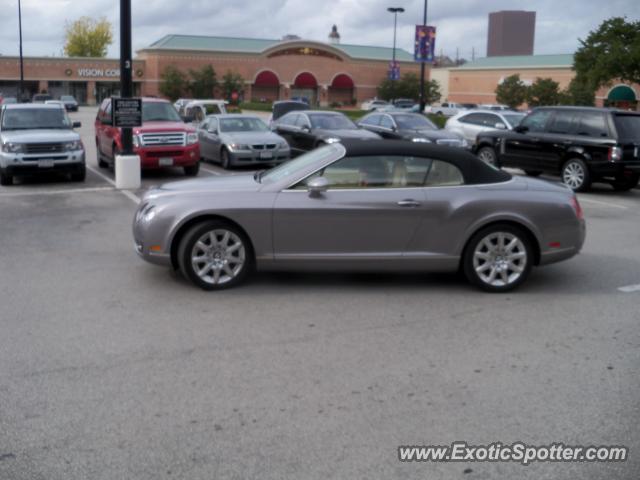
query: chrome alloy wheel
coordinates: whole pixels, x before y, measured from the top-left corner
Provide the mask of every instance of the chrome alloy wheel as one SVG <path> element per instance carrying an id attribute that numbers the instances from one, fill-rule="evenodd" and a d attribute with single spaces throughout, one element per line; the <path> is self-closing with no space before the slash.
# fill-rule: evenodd
<path id="1" fill-rule="evenodd" d="M 232 280 L 240 274 L 246 264 L 246 252 L 244 243 L 238 235 L 226 229 L 217 229 L 205 233 L 196 241 L 192 249 L 190 258 L 193 269 L 197 276 L 204 282 L 211 285 L 222 285 Z"/>
<path id="2" fill-rule="evenodd" d="M 528 258 L 524 243 L 515 234 L 508 232 L 492 232 L 483 238 L 477 245 L 473 254 L 473 267 L 482 282 L 495 287 L 501 287 L 510 285 L 517 281 L 526 269 Z"/>
<path id="3" fill-rule="evenodd" d="M 574 190 L 579 189 L 583 185 L 585 178 L 585 173 L 584 169 L 580 163 L 576 162 L 569 162 L 564 168 L 562 174 L 563 183 L 565 184 Z"/>
<path id="4" fill-rule="evenodd" d="M 491 149 L 486 147 L 481 149 L 478 153 L 478 158 L 485 163 L 494 166 L 496 166 L 496 157 L 495 152 Z"/>

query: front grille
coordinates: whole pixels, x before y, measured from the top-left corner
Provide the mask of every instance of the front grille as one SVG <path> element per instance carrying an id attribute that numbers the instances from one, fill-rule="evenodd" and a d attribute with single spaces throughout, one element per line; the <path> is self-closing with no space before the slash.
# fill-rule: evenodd
<path id="1" fill-rule="evenodd" d="M 462 146 L 462 142 L 461 140 L 453 139 L 439 139 L 435 142 L 439 145 L 444 145 L 458 147 Z"/>
<path id="2" fill-rule="evenodd" d="M 261 145 L 252 145 L 252 148 L 255 150 L 263 150 L 267 149 L 268 150 L 272 150 L 276 148 L 276 145 L 274 144 L 263 144 Z"/>
<path id="3" fill-rule="evenodd" d="M 178 132 L 176 133 L 149 133 L 141 135 L 141 144 L 144 146 L 185 146 L 185 133 Z"/>
<path id="4" fill-rule="evenodd" d="M 146 155 L 147 157 L 151 158 L 172 157 L 179 157 L 183 155 L 183 151 L 148 151 Z"/>
<path id="5" fill-rule="evenodd" d="M 35 144 L 26 144 L 25 149 L 26 153 L 31 154 L 38 154 L 59 153 L 63 151 L 63 143 L 37 143 Z"/>

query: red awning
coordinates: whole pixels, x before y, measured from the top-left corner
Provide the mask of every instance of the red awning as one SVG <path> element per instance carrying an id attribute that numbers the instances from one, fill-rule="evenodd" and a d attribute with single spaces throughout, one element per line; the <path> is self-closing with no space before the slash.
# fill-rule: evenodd
<path id="1" fill-rule="evenodd" d="M 312 74 L 307 72 L 303 72 L 298 75 L 295 80 L 294 86 L 298 88 L 316 88 L 318 84 L 316 78 Z"/>
<path id="2" fill-rule="evenodd" d="M 334 79 L 331 85 L 331 87 L 335 88 L 350 89 L 354 88 L 354 83 L 351 77 L 345 74 L 338 74 Z"/>
<path id="3" fill-rule="evenodd" d="M 280 82 L 276 74 L 270 71 L 262 71 L 255 79 L 254 85 L 259 86 L 270 87 L 279 86 Z"/>

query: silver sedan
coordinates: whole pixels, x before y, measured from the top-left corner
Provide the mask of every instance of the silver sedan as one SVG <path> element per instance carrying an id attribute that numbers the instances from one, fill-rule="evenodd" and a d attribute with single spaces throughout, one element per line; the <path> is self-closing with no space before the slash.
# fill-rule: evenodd
<path id="1" fill-rule="evenodd" d="M 265 172 L 199 179 L 170 183 L 146 193 L 135 215 L 133 231 L 137 253 L 148 262 L 174 266 L 201 288 L 211 290 L 234 286 L 244 280 L 253 270 L 408 271 L 463 271 L 470 282 L 488 291 L 503 292 L 519 286 L 528 276 L 533 266 L 565 260 L 579 253 L 585 239 L 585 224 L 579 202 L 568 188 L 536 179 L 516 177 L 487 165 L 469 153 L 445 147 L 386 140 L 352 141 L 327 145 Z"/>

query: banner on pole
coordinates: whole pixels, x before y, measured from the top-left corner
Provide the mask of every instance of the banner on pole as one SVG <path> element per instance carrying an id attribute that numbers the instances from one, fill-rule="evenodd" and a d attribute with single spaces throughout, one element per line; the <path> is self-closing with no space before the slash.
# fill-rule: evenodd
<path id="1" fill-rule="evenodd" d="M 414 56 L 414 60 L 418 62 L 424 62 L 431 63 L 434 61 L 435 49 L 436 29 L 432 26 L 417 25 L 415 35 Z"/>
<path id="2" fill-rule="evenodd" d="M 397 61 L 391 61 L 390 63 L 389 61 L 388 79 L 391 80 L 399 80 L 400 78 L 400 69 L 399 62 Z"/>

